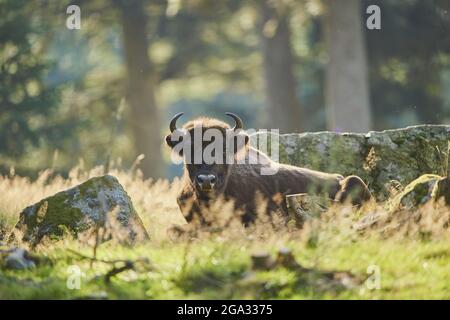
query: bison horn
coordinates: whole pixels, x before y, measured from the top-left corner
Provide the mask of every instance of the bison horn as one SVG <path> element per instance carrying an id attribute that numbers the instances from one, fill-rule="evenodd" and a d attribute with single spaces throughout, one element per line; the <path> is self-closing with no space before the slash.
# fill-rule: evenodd
<path id="1" fill-rule="evenodd" d="M 235 126 L 231 129 L 234 131 L 241 129 L 243 129 L 243 123 L 241 119 L 236 115 L 235 114 L 230 112 L 228 112 L 224 113 L 234 119 L 235 123 Z"/>
<path id="2" fill-rule="evenodd" d="M 176 121 L 185 113 L 181 112 L 179 113 L 177 113 L 171 120 L 169 126 L 171 133 L 173 133 L 176 129 L 177 131 L 176 122 Z"/>

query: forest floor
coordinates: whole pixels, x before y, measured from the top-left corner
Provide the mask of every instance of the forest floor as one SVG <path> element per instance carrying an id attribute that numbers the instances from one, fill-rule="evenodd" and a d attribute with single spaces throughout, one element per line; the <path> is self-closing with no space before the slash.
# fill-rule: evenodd
<path id="1" fill-rule="evenodd" d="M 84 299 L 88 298 L 129 299 L 402 299 L 450 299 L 450 237 L 447 223 L 442 223 L 442 216 L 449 217 L 449 209 L 442 206 L 428 205 L 411 212 L 402 212 L 393 217 L 384 212 L 384 203 L 372 204 L 361 209 L 334 208 L 320 217 L 307 222 L 301 230 L 287 226 L 273 226 L 261 221 L 255 227 L 246 229 L 236 226 L 224 231 L 204 232 L 198 235 L 195 240 L 171 240 L 166 231 L 173 224 L 183 224 L 184 220 L 177 207 L 175 199 L 180 182 L 176 179 L 171 183 L 165 180 L 154 182 L 142 179 L 135 173 L 112 170 L 110 174 L 115 175 L 129 194 L 151 237 L 147 242 L 133 247 L 126 247 L 110 241 L 96 247 L 96 261 L 92 261 L 93 249 L 88 241 L 66 240 L 40 245 L 31 252 L 40 259 L 36 267 L 24 270 L 9 270 L 3 265 L 0 269 L 0 299 Z M 43 198 L 82 182 L 90 177 L 103 174 L 103 167 L 85 173 L 75 167 L 67 178 L 54 177 L 50 169 L 41 173 L 36 181 L 14 175 L 0 177 L 0 242 L 14 225 L 21 210 Z M 269 253 L 275 259 L 281 248 L 290 249 L 296 261 L 289 264 L 275 263 L 264 270 L 256 270 L 252 266 L 252 255 L 263 252 Z M 375 213 L 382 217 L 377 223 L 361 231 L 354 225 L 363 217 Z M 226 205 L 220 208 L 218 214 L 234 214 Z"/>

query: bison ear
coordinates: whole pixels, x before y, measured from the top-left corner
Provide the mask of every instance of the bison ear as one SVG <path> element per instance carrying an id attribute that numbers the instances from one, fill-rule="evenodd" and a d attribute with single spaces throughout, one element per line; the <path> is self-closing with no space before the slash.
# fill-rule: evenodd
<path id="1" fill-rule="evenodd" d="M 176 145 L 183 142 L 183 137 L 179 137 L 180 140 L 174 139 L 175 138 L 171 135 L 173 134 L 169 134 L 165 137 L 165 141 L 168 146 L 172 149 L 174 149 Z M 180 148 L 179 152 L 178 152 L 181 157 L 183 154 L 183 150 L 184 149 Z"/>
<path id="2" fill-rule="evenodd" d="M 172 148 L 178 143 L 177 141 L 173 141 L 172 139 L 172 135 L 170 134 L 169 134 L 165 136 L 165 141 L 167 145 L 171 148 Z"/>

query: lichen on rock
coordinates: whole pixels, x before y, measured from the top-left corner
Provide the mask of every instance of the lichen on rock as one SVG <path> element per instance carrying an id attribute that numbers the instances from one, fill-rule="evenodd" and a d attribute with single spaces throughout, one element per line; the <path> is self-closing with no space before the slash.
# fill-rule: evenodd
<path id="1" fill-rule="evenodd" d="M 390 195 L 387 186 L 391 180 L 396 180 L 405 185 L 424 174 L 434 174 L 446 176 L 445 170 L 448 166 L 448 157 L 444 157 L 448 150 L 450 138 L 450 125 L 420 125 L 400 129 L 388 130 L 379 132 L 373 131 L 366 134 L 326 132 L 274 135 L 270 135 L 271 139 L 279 138 L 279 158 L 281 162 L 317 170 L 345 175 L 358 175 L 365 181 L 379 200 L 384 200 Z"/>
<path id="2" fill-rule="evenodd" d="M 436 202 L 443 199 L 446 204 L 450 206 L 450 192 L 449 194 L 450 181 L 450 177 L 442 177 L 438 175 L 427 174 L 421 176 L 410 183 L 389 202 L 390 211 L 394 212 L 402 209 L 407 210 L 414 209 L 430 201 Z"/>
<path id="3" fill-rule="evenodd" d="M 58 239 L 62 237 L 68 232 L 76 237 L 82 232 L 95 228 L 107 226 L 117 221 L 120 229 L 120 242 L 132 243 L 149 237 L 128 195 L 115 177 L 108 175 L 99 177 L 92 178 L 79 185 L 44 199 L 26 208 L 20 213 L 19 220 L 10 236 L 8 241 L 12 242 L 19 237 L 24 241 L 36 245 L 45 237 L 52 239 Z"/>

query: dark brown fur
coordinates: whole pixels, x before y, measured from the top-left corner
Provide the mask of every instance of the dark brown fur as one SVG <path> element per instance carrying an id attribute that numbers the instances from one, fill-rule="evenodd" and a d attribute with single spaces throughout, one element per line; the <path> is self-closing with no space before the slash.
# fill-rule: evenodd
<path id="1" fill-rule="evenodd" d="M 206 169 L 199 165 L 185 164 L 184 173 L 184 185 L 177 199 L 178 204 L 184 216 L 188 222 L 195 222 L 205 225 L 208 221 L 205 214 L 212 202 L 220 198 L 227 201 L 232 200 L 236 209 L 242 209 L 242 221 L 246 226 L 256 219 L 256 195 L 260 194 L 268 203 L 267 209 L 268 213 L 278 209 L 287 216 L 287 209 L 284 195 L 290 194 L 305 193 L 324 194 L 330 198 L 344 202 L 349 201 L 355 205 L 359 205 L 363 202 L 369 200 L 371 196 L 367 187 L 359 177 L 355 176 L 344 177 L 338 174 L 331 174 L 273 162 L 269 157 L 256 150 L 265 162 L 279 165 L 278 171 L 273 175 L 260 175 L 261 164 L 230 164 L 206 166 Z M 220 178 L 214 192 L 203 193 L 195 183 L 195 175 L 200 171 L 214 172 Z M 186 124 L 182 127 L 191 133 L 196 124 L 201 123 L 204 129 L 217 128 L 224 132 L 230 129 L 229 125 L 216 119 L 200 118 Z M 245 146 L 239 148 L 247 155 L 250 148 L 247 144 L 249 139 L 245 139 Z M 175 145 L 171 143 L 169 134 L 166 139 L 170 147 Z"/>

